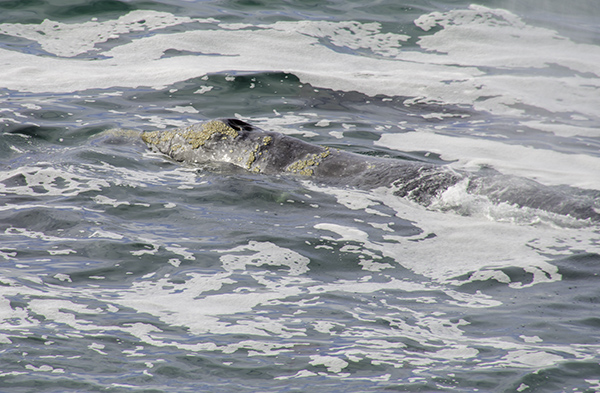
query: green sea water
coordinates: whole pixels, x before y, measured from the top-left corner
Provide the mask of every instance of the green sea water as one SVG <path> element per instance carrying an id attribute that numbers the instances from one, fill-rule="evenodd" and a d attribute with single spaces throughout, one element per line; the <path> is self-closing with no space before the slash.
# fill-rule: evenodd
<path id="1" fill-rule="evenodd" d="M 577 189 L 594 197 L 600 189 L 600 171 L 598 7 L 592 0 L 577 3 L 488 1 L 474 4 L 461 1 L 330 1 L 0 1 L 0 392 L 361 392 L 384 391 L 437 392 L 592 392 L 600 390 L 598 288 L 600 233 L 594 222 L 474 197 L 457 186 L 426 207 L 396 196 L 390 189 L 359 190 L 295 177 L 258 175 L 223 165 L 186 165 L 149 151 L 136 136 L 140 131 L 171 129 L 214 118 L 233 117 L 313 143 L 365 155 L 443 165 L 462 171 L 496 172 L 557 187 L 567 195 Z"/>

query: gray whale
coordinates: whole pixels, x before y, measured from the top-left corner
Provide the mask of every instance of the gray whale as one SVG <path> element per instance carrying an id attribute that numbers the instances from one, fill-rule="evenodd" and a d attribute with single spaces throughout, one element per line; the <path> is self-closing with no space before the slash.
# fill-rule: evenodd
<path id="1" fill-rule="evenodd" d="M 251 172 L 269 175 L 287 174 L 306 177 L 322 183 L 368 189 L 392 185 L 395 194 L 427 206 L 444 191 L 462 181 L 466 181 L 468 193 L 485 196 L 495 203 L 505 202 L 513 205 L 543 210 L 580 219 L 587 219 L 600 222 L 600 208 L 598 195 L 569 187 L 551 187 L 542 185 L 532 180 L 502 175 L 496 172 L 483 174 L 462 173 L 443 166 L 422 162 L 366 156 L 312 144 L 280 133 L 263 130 L 243 121 L 235 119 L 218 119 L 173 130 L 142 132 L 141 139 L 153 150 L 167 155 L 176 161 L 192 164 L 212 163 L 216 162 L 232 164 Z"/>

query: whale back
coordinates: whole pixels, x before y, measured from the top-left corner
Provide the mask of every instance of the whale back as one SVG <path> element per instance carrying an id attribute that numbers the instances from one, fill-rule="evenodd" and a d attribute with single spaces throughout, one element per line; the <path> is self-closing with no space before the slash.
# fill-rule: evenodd
<path id="1" fill-rule="evenodd" d="M 288 174 L 312 178 L 317 181 L 333 185 L 347 186 L 365 189 L 372 189 L 383 186 L 393 187 L 395 194 L 426 206 L 455 185 L 465 184 L 467 193 L 474 195 L 484 195 L 494 203 L 505 203 L 522 207 L 528 207 L 600 222 L 600 208 L 598 195 L 582 195 L 574 189 L 564 190 L 542 185 L 534 181 L 495 174 L 480 175 L 458 172 L 444 166 L 411 161 L 370 157 L 312 144 L 280 133 L 266 131 L 238 119 L 219 119 L 171 130 L 143 132 L 141 139 L 154 150 L 165 154 L 178 161 L 193 165 L 204 163 L 226 163 L 235 165 L 251 172 L 271 175 Z"/>
<path id="2" fill-rule="evenodd" d="M 329 148 L 311 144 L 279 133 L 263 130 L 250 124 L 237 119 L 219 119 L 171 130 L 143 132 L 141 136 L 142 140 L 153 150 L 167 155 L 177 161 L 193 164 L 221 162 L 235 165 L 255 173 L 275 174 L 287 172 L 305 176 L 324 175 L 325 170 L 318 171 L 318 168 L 328 157 L 341 154 L 337 150 L 334 154 Z M 338 175 L 334 169 L 334 164 L 327 175 Z M 343 170 L 344 166 L 340 166 L 339 170 Z"/>
<path id="3" fill-rule="evenodd" d="M 450 186 L 460 180 L 460 176 L 443 167 L 419 162 L 385 159 L 355 154 L 308 143 L 304 141 L 275 132 L 266 131 L 237 119 L 219 119 L 171 130 L 146 132 L 142 133 L 142 140 L 154 150 L 165 154 L 178 161 L 193 165 L 205 163 L 230 163 L 251 172 L 274 175 L 289 174 L 306 177 L 330 184 L 369 189 L 394 184 L 397 194 L 427 205 L 431 199 Z"/>

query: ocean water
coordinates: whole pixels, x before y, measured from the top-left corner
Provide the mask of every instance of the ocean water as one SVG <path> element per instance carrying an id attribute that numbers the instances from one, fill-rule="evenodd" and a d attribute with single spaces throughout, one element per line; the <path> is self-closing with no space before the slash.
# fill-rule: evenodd
<path id="1" fill-rule="evenodd" d="M 188 166 L 148 151 L 135 132 L 167 129 L 219 117 L 233 117 L 313 143 L 362 154 L 443 165 L 458 171 L 495 171 L 511 179 L 530 179 L 568 195 L 579 192 L 600 196 L 600 3 L 593 1 L 391 1 L 116 1 L 0 1 L 0 392 L 591 392 L 600 391 L 600 228 L 596 222 L 476 197 L 454 186 L 426 207 L 396 196 L 389 187 L 362 190 L 328 185 L 297 177 L 256 175 L 225 166 Z M 115 128 L 134 130 L 127 134 L 110 132 Z"/>

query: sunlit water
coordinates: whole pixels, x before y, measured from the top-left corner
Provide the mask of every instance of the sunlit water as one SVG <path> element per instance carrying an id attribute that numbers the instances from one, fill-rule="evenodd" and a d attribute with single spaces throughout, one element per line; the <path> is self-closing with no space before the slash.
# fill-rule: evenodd
<path id="1" fill-rule="evenodd" d="M 176 1 L 80 2 L 69 5 L 0 2 L 0 374 L 0 390 L 14 392 L 100 391 L 105 392 L 304 392 L 426 391 L 589 392 L 600 390 L 599 231 L 597 223 L 478 198 L 454 186 L 427 208 L 394 195 L 392 188 L 357 190 L 290 177 L 261 176 L 222 166 L 189 167 L 148 151 L 134 135 L 115 137 L 103 131 L 116 127 L 140 131 L 177 127 L 216 117 L 234 117 L 315 143 L 369 155 L 442 164 L 460 171 L 488 170 L 595 195 L 600 191 L 600 86 L 599 7 L 592 0 L 567 7 L 558 1 L 539 1 L 529 7 L 509 2 L 486 2 L 486 6 L 437 1 L 416 6 L 392 1 L 374 3 L 328 2 L 213 3 Z"/>

